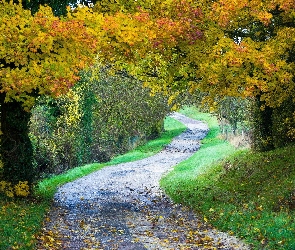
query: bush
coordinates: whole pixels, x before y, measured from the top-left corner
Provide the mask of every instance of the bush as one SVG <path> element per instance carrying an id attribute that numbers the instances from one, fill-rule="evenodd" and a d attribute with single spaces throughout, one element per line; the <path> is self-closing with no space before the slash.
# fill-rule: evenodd
<path id="1" fill-rule="evenodd" d="M 295 138 L 294 134 L 295 122 L 294 115 L 295 107 L 294 103 L 291 99 L 284 102 L 278 107 L 266 107 L 259 97 L 245 99 L 234 97 L 226 97 L 220 100 L 216 100 L 217 106 L 215 113 L 218 119 L 222 135 L 226 140 L 233 141 L 237 140 L 239 145 L 245 145 L 250 144 L 255 151 L 266 151 L 286 146 L 292 142 Z"/>
<path id="2" fill-rule="evenodd" d="M 292 132 L 295 124 L 292 122 L 294 118 L 295 105 L 292 99 L 282 102 L 281 106 L 272 108 L 273 107 L 269 107 L 261 108 L 263 103 L 258 100 L 253 101 L 252 111 L 253 129 L 253 148 L 258 151 L 267 151 L 272 149 L 277 148 L 283 147 L 291 143 L 294 139 Z"/>
<path id="3" fill-rule="evenodd" d="M 157 137 L 163 129 L 163 119 L 170 110 L 166 98 L 159 94 L 151 96 L 149 90 L 143 87 L 142 83 L 123 72 L 119 72 L 113 75 L 106 69 L 94 68 L 90 71 L 81 73 L 81 81 L 66 94 L 54 100 L 48 97 L 43 97 L 33 109 L 30 127 L 30 136 L 34 146 L 35 157 L 39 170 L 39 175 L 43 173 L 59 173 L 76 166 L 92 162 L 104 162 L 109 160 L 115 155 L 123 153 L 148 139 Z"/>

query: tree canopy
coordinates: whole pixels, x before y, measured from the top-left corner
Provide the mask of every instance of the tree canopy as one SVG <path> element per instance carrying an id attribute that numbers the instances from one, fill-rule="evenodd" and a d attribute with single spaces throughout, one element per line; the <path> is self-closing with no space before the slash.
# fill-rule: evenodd
<path id="1" fill-rule="evenodd" d="M 13 5 L 3 2 L 2 15 L 2 52 L 2 72 L 3 80 L 8 83 L 13 72 L 21 72 L 9 87 L 2 84 L 8 96 L 17 96 L 8 91 L 17 82 L 22 82 L 18 87 L 23 93 L 37 88 L 36 84 L 30 84 L 32 89 L 24 90 L 27 86 L 24 79 L 33 83 L 38 78 L 38 88 L 41 93 L 45 93 L 50 84 L 50 92 L 60 92 L 66 85 L 71 86 L 76 72 L 83 67 L 90 57 L 89 50 L 97 48 L 99 58 L 107 64 L 124 67 L 143 80 L 156 91 L 164 90 L 173 95 L 183 91 L 193 91 L 198 88 L 214 97 L 219 96 L 259 96 L 266 105 L 272 107 L 280 106 L 287 98 L 294 98 L 293 68 L 294 46 L 294 1 L 273 0 L 268 2 L 260 1 L 197 1 L 184 0 L 172 1 L 101 1 L 96 3 L 94 8 L 80 8 L 68 13 L 66 18 L 55 18 L 49 8 L 43 7 L 35 15 L 28 18 L 29 14 L 19 5 Z M 47 74 L 55 81 L 60 78 L 55 90 L 46 77 L 39 79 L 38 74 L 43 76 Z M 74 66 L 63 65 L 57 58 L 66 58 Z M 34 71 L 34 80 L 27 75 Z M 79 50 L 81 55 L 77 57 L 74 52 Z M 58 78 L 58 72 L 64 74 Z M 11 22 L 16 26 L 11 29 Z M 7 10 L 14 8 L 13 13 Z M 42 79 L 48 83 L 42 84 Z M 22 76 L 24 80 L 17 79 Z M 53 69 L 58 67 L 60 71 Z"/>
<path id="2" fill-rule="evenodd" d="M 196 2 L 186 1 L 139 2 L 137 8 L 127 6 L 132 10 L 127 13 L 124 3 L 120 10 L 115 8 L 117 12 L 105 18 L 107 36 L 111 41 L 109 48 L 121 57 L 124 55 L 131 58 L 128 62 L 133 71 L 144 78 L 156 90 L 167 89 L 176 91 L 200 89 L 209 93 L 212 97 L 219 96 L 259 96 L 266 106 L 275 107 L 279 106 L 289 98 L 294 98 L 294 84 L 293 80 L 294 68 L 294 1 L 275 0 L 271 1 L 229 1 L 224 0 L 216 1 L 200 1 Z"/>
<path id="3" fill-rule="evenodd" d="M 105 0 L 97 1 L 93 7 L 68 8 L 64 12 L 65 1 L 45 1 L 40 3 L 49 3 L 53 10 L 48 6 L 38 6 L 37 2 L 22 1 L 24 5 L 0 0 L 0 43 L 1 125 L 1 151 L 2 159 L 12 158 L 3 163 L 14 165 L 16 156 L 20 154 L 15 151 L 14 144 L 29 143 L 27 137 L 16 136 L 27 133 L 26 123 L 29 117 L 20 107 L 21 104 L 28 112 L 39 95 L 58 96 L 71 88 L 79 78 L 79 71 L 96 61 L 115 70 L 125 70 L 140 80 L 154 92 L 163 92 L 169 96 L 170 102 L 179 94 L 198 90 L 206 93 L 205 100 L 212 106 L 217 105 L 216 101 L 229 96 L 255 99 L 261 112 L 256 116 L 261 118 L 259 128 L 265 141 L 271 140 L 273 115 L 279 116 L 285 127 L 283 133 L 295 138 L 294 72 L 295 42 L 295 2 L 291 0 L 218 0 L 214 1 L 204 0 L 197 1 L 189 0 L 157 0 L 149 1 Z M 278 107 L 288 111 L 281 115 Z M 9 152 L 15 152 L 15 156 L 10 157 Z M 20 166 L 24 165 L 25 160 L 19 162 Z M 281 133 L 282 129 L 277 129 L 276 133 Z"/>
<path id="4" fill-rule="evenodd" d="M 72 86 L 78 78 L 79 70 L 92 63 L 97 43 L 94 36 L 89 32 L 82 21 L 69 18 L 65 18 L 61 19 L 53 15 L 51 8 L 41 6 L 40 10 L 33 16 L 31 14 L 29 10 L 24 10 L 22 6 L 0 1 L 0 31 L 1 35 L 0 40 L 0 73 L 1 93 L 5 94 L 5 101 L 14 101 L 23 102 L 27 109 L 32 106 L 36 97 L 43 94 L 56 95 L 62 93 Z"/>

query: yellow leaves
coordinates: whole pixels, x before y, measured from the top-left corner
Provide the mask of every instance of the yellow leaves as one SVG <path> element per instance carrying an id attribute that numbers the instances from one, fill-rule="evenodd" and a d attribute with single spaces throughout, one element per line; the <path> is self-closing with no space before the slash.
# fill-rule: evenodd
<path id="1" fill-rule="evenodd" d="M 24 197 L 28 196 L 30 192 L 29 191 L 29 186 L 27 181 L 18 181 L 20 182 L 16 185 L 14 187 L 15 194 L 18 196 L 22 196 Z"/>
<path id="2" fill-rule="evenodd" d="M 266 1 L 256 0 L 221 0 L 215 1 L 212 5 L 212 9 L 209 13 L 209 17 L 213 20 L 217 22 L 222 28 L 231 27 L 239 28 L 239 24 L 242 26 L 248 22 L 252 22 L 259 21 L 266 26 L 270 24 L 273 17 L 272 12 L 279 6 L 280 9 L 284 11 L 290 11 L 295 6 L 294 1 L 290 0 L 287 1 L 281 0 Z"/>
<path id="3" fill-rule="evenodd" d="M 229 0 L 224 0 L 220 1 L 217 1 L 212 4 L 212 10 L 210 14 L 209 15 L 211 19 L 218 21 L 218 23 L 221 27 L 225 27 L 230 24 L 231 24 L 232 19 L 233 19 L 239 15 L 242 9 L 248 6 L 248 1 L 246 0 L 233 1 Z"/>
<path id="4" fill-rule="evenodd" d="M 95 9 L 80 6 L 73 12 L 69 11 L 66 17 L 60 18 L 54 17 L 50 8 L 43 6 L 35 16 L 31 16 L 19 6 L 1 2 L 0 19 L 0 32 L 5 35 L 0 37 L 0 59 L 7 63 L 0 66 L 1 84 L 2 90 L 6 92 L 9 99 L 24 99 L 28 106 L 33 104 L 28 100 L 31 92 L 37 90 L 42 94 L 58 95 L 67 91 L 77 80 L 79 71 L 93 63 L 94 54 L 98 52 L 101 62 L 112 62 L 119 68 L 131 64 L 132 73 L 140 75 L 154 71 L 159 81 L 146 78 L 142 80 L 156 91 L 167 90 L 177 75 L 188 80 L 191 76 L 202 79 L 200 83 L 192 84 L 191 91 L 199 87 L 206 91 L 210 90 L 215 95 L 233 95 L 254 96 L 260 91 L 264 93 L 279 92 L 286 88 L 291 94 L 292 66 L 286 64 L 286 51 L 292 48 L 295 38 L 295 28 L 276 28 L 277 37 L 268 39 L 263 42 L 255 42 L 249 38 L 237 42 L 222 31 L 229 27 L 229 31 L 244 27 L 250 27 L 255 22 L 262 23 L 267 27 L 273 18 L 271 12 L 277 5 L 282 10 L 290 10 L 294 5 L 293 1 L 274 0 L 269 2 L 257 0 L 220 0 L 211 2 L 201 1 L 169 1 L 143 3 L 143 8 L 137 8 L 136 4 L 124 2 L 112 4 L 108 14 L 103 9 L 108 6 L 101 2 Z M 188 75 L 187 71 L 190 66 L 182 68 L 181 56 L 187 65 L 192 64 L 193 73 Z M 22 69 L 7 69 L 10 63 Z M 74 122 L 73 118 L 69 118 L 69 123 Z M 269 102 L 276 102 L 268 97 Z"/>
<path id="5" fill-rule="evenodd" d="M 0 192 L 3 192 L 4 191 L 7 184 L 5 181 L 0 181 Z"/>
<path id="6" fill-rule="evenodd" d="M 80 121 L 83 114 L 81 108 L 81 102 L 80 97 L 77 91 L 72 90 L 71 88 L 67 93 L 58 97 L 60 102 L 63 103 L 62 107 L 64 110 L 65 115 L 64 116 L 60 116 L 57 121 L 57 125 L 60 125 L 60 127 L 64 127 L 65 126 L 69 128 L 72 127 L 72 128 L 76 128 L 80 125 Z M 62 136 L 64 132 L 62 129 L 61 130 L 57 130 L 57 133 Z M 84 199 L 82 196 L 80 200 Z"/>
<path id="7" fill-rule="evenodd" d="M 140 12 L 133 15 L 119 12 L 114 15 L 105 17 L 104 24 L 102 25 L 102 29 L 107 32 L 108 37 L 111 38 L 109 46 L 113 46 L 120 51 L 123 49 L 128 52 L 128 47 L 124 49 L 124 44 L 128 46 L 137 46 L 144 49 L 145 41 L 155 37 L 155 33 L 153 32 L 152 23 L 148 14 Z"/>
<path id="8" fill-rule="evenodd" d="M 245 95 L 247 96 L 256 95 L 255 91 L 260 90 L 264 92 L 268 91 L 267 90 L 267 82 L 264 81 L 256 78 L 255 77 L 251 77 L 247 76 L 246 79 L 246 86 L 250 86 L 245 89 L 245 94 L 247 90 L 248 94 Z"/>
<path id="9" fill-rule="evenodd" d="M 62 242 L 59 240 L 59 236 L 58 233 L 49 230 L 45 232 L 47 233 L 38 237 L 38 239 L 41 243 L 42 241 L 42 247 L 45 249 L 61 249 Z"/>
<path id="10" fill-rule="evenodd" d="M 270 24 L 271 20 L 271 19 L 273 16 L 271 13 L 267 12 L 260 12 L 256 15 L 257 17 L 263 24 L 267 26 L 268 25 Z"/>
<path id="11" fill-rule="evenodd" d="M 279 6 L 279 7 L 281 10 L 286 11 L 291 10 L 295 8 L 295 4 L 293 0 L 278 0 L 276 1 Z"/>
<path id="12" fill-rule="evenodd" d="M 15 196 L 24 197 L 28 196 L 30 194 L 29 190 L 29 186 L 27 181 L 20 181 L 14 186 L 9 182 L 4 181 L 0 181 L 0 193 L 4 193 L 6 196 L 11 197 L 11 198 Z"/>
<path id="13" fill-rule="evenodd" d="M 257 205 L 256 210 L 261 211 L 263 211 L 263 206 L 261 205 L 259 206 L 258 207 Z"/>
<path id="14" fill-rule="evenodd" d="M 75 20 L 72 17 L 68 19 L 64 18 L 60 19 L 53 15 L 51 8 L 47 7 L 41 7 L 39 12 L 32 16 L 29 11 L 25 10 L 19 5 L 4 2 L 0 2 L 1 7 L 0 12 L 0 32 L 2 35 L 0 38 L 0 58 L 2 63 L 0 66 L 0 75 L 6 75 L 1 78 L 2 91 L 6 92 L 6 101 L 13 99 L 23 102 L 27 109 L 33 105 L 34 98 L 30 95 L 33 91 L 40 90 L 40 94 L 48 94 L 57 95 L 64 92 L 76 82 L 78 78 L 78 71 L 92 63 L 97 47 L 97 43 L 92 31 L 86 27 L 83 20 Z"/>

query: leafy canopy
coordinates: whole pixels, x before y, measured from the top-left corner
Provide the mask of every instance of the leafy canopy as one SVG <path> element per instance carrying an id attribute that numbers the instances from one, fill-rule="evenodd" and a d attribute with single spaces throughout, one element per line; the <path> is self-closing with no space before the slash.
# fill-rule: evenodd
<path id="1" fill-rule="evenodd" d="M 183 0 L 175 1 L 156 1 L 119 2 L 101 1 L 94 6 L 94 12 L 103 14 L 103 24 L 99 29 L 104 31 L 108 42 L 100 52 L 100 56 L 117 65 L 123 65 L 143 80 L 156 91 L 165 91 L 171 95 L 184 91 L 193 91 L 199 89 L 210 94 L 212 100 L 217 96 L 237 96 L 242 97 L 259 96 L 266 105 L 272 107 L 280 106 L 287 98 L 294 98 L 294 85 L 293 81 L 294 67 L 294 20 L 295 14 L 293 1 L 274 0 L 270 1 L 254 0 L 247 0 L 237 1 L 228 0 L 208 1 L 204 0 L 198 1 Z"/>
<path id="2" fill-rule="evenodd" d="M 270 1 L 254 0 L 233 1 L 227 0 L 209 1 L 205 0 L 195 1 L 188 0 L 144 1 L 113 1 L 101 0 L 92 8 L 78 8 L 61 18 L 54 17 L 49 7 L 42 7 L 33 17 L 19 5 L 1 2 L 0 21 L 1 36 L 0 67 L 2 92 L 6 92 L 6 98 L 24 102 L 26 106 L 30 106 L 36 94 L 60 94 L 73 85 L 80 69 L 91 63 L 93 53 L 97 51 L 99 60 L 118 69 L 124 68 L 141 80 L 155 92 L 162 91 L 173 97 L 182 92 L 198 89 L 208 93 L 211 100 L 218 96 L 239 96 L 243 97 L 258 96 L 267 106 L 274 107 L 280 106 L 287 99 L 294 98 L 294 39 L 295 35 L 294 20 L 295 14 L 293 1 L 274 0 Z"/>
<path id="3" fill-rule="evenodd" d="M 39 11 L 33 17 L 29 10 L 24 10 L 21 5 L 0 1 L 0 31 L 1 35 L 0 40 L 0 76 L 1 92 L 6 94 L 6 101 L 16 101 L 23 102 L 27 110 L 33 105 L 35 97 L 46 94 L 55 96 L 64 92 L 74 84 L 78 79 L 79 70 L 92 63 L 94 54 L 97 48 L 97 42 L 94 35 L 89 32 L 83 20 L 76 19 L 72 18 L 70 14 L 67 18 L 58 18 L 53 15 L 51 8 L 41 6 Z"/>

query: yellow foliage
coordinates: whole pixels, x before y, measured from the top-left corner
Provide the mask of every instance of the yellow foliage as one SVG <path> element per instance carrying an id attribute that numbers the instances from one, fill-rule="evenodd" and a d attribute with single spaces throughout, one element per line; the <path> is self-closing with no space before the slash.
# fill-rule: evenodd
<path id="1" fill-rule="evenodd" d="M 47 94 L 56 96 L 67 91 L 79 78 L 78 75 L 79 71 L 92 63 L 97 47 L 97 42 L 92 30 L 87 28 L 84 21 L 80 19 L 68 18 L 59 18 L 54 16 L 50 7 L 41 6 L 39 11 L 32 17 L 30 10 L 24 10 L 20 4 L 0 0 L 0 33 L 2 34 L 0 38 L 0 77 L 1 91 L 6 93 L 6 101 L 14 100 L 22 102 L 27 110 L 33 105 L 36 94 L 42 95 Z M 77 12 L 84 10 L 77 8 Z"/>
<path id="2" fill-rule="evenodd" d="M 0 181 L 0 193 L 4 193 L 6 196 L 11 197 L 11 198 L 15 196 L 24 197 L 28 196 L 30 194 L 29 190 L 29 186 L 27 181 L 19 181 L 19 183 L 14 186 L 9 182 L 4 181 Z"/>
<path id="3" fill-rule="evenodd" d="M 66 114 L 65 121 L 68 127 L 73 126 L 71 127 L 79 126 L 80 119 L 82 115 L 79 104 L 80 104 L 80 98 L 78 93 L 73 91 L 74 90 L 70 90 L 65 96 L 64 99 L 65 97 L 68 101 L 65 107 L 68 110 L 64 113 Z"/>
<path id="4" fill-rule="evenodd" d="M 4 192 L 6 186 L 6 182 L 4 181 L 0 181 L 0 191 L 1 193 Z"/>
<path id="5" fill-rule="evenodd" d="M 18 184 L 14 186 L 14 189 L 16 196 L 21 196 L 25 197 L 29 195 L 30 191 L 29 193 L 29 186 L 27 181 L 19 181 L 19 183 Z"/>

